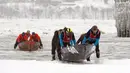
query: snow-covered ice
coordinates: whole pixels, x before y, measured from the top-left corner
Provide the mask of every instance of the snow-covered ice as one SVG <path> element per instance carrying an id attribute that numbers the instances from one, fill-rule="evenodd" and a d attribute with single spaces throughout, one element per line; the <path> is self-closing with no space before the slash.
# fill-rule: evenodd
<path id="1" fill-rule="evenodd" d="M 4 73 L 30 73 L 44 73 L 42 72 L 49 73 L 62 73 L 60 72 L 67 73 L 114 73 L 129 73 L 129 69 L 128 69 L 130 65 L 129 60 L 130 62 L 130 46 L 129 41 L 130 43 L 130 38 L 120 38 L 116 36 L 116 32 L 115 21 L 113 20 L 78 20 L 80 19 L 75 20 L 71 20 L 65 19 L 59 20 L 39 19 L 14 19 L 10 20 L 4 19 L 0 19 L 0 26 L 1 24 L 0 31 L 0 68 L 2 68 L 1 72 Z M 72 29 L 74 32 L 77 40 L 79 38 L 80 34 L 87 32 L 93 25 L 97 25 L 101 31 L 105 33 L 101 35 L 100 46 L 101 53 L 101 57 L 100 59 L 96 59 L 95 54 L 92 55 L 92 61 L 91 63 L 83 64 L 70 64 L 54 61 L 50 61 L 51 59 L 51 41 L 53 34 L 56 29 L 64 28 L 65 26 L 68 27 L 72 28 Z M 38 33 L 41 37 L 44 47 L 44 48 L 45 49 L 34 52 L 25 52 L 13 49 L 13 46 L 15 42 L 17 35 L 22 32 L 27 30 L 29 29 L 30 31 L 34 31 Z"/>
<path id="2" fill-rule="evenodd" d="M 39 61 L 23 61 L 7 60 L 9 61 L 5 60 L 1 60 L 0 63 L 1 73 L 129 73 L 130 62 L 129 62 L 130 60 L 123 60 L 117 61 L 119 60 L 112 61 L 112 60 L 107 62 L 107 65 L 106 63 L 100 64 L 72 64 L 62 63 L 54 61 L 53 62 L 51 61 L 43 61 L 45 62 L 41 61 L 43 62 Z"/>

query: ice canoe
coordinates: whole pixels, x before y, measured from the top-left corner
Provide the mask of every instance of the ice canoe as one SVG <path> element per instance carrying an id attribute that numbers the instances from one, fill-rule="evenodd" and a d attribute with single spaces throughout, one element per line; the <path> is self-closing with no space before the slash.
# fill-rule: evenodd
<path id="1" fill-rule="evenodd" d="M 25 41 L 27 42 L 23 42 L 18 45 L 20 50 L 23 51 L 35 51 L 39 49 L 40 43 L 39 42 L 29 41 Z"/>
<path id="2" fill-rule="evenodd" d="M 62 55 L 63 62 L 64 61 L 72 61 L 77 62 L 78 61 L 82 61 L 89 57 L 93 52 L 94 54 L 94 49 L 92 44 L 83 45 L 79 44 L 81 45 L 76 45 L 73 47 L 66 47 L 61 49 Z"/>

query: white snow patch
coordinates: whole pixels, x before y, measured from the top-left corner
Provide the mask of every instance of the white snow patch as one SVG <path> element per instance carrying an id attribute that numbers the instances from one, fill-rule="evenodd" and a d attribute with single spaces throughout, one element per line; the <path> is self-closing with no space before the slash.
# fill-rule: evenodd
<path id="1" fill-rule="evenodd" d="M 130 60 L 116 60 L 116 64 L 115 65 L 115 61 L 111 60 L 108 61 L 109 65 L 105 64 L 70 64 L 53 61 L 54 62 L 50 61 L 24 61 L 8 60 L 0 60 L 0 63 L 1 73 L 129 73 L 130 71 L 129 69 L 130 65 Z M 122 65 L 123 63 L 125 65 Z M 120 64 L 121 62 L 122 64 Z"/>

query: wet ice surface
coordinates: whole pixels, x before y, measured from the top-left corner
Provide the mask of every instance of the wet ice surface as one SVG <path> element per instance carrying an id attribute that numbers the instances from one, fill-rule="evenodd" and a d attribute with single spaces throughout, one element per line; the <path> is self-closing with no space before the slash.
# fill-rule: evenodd
<path id="1" fill-rule="evenodd" d="M 12 35 L 7 35 L 9 36 L 1 36 L 0 39 L 0 59 L 13 60 L 30 60 L 47 61 L 51 60 L 51 36 L 49 37 L 43 37 L 41 38 L 44 46 L 44 49 L 33 52 L 27 52 L 16 50 L 13 49 L 14 41 L 15 43 L 16 36 Z M 130 38 L 119 38 L 115 36 L 117 35 L 113 34 L 103 34 L 100 41 L 100 47 L 101 55 L 101 59 L 130 59 Z M 95 60 L 96 59 L 95 54 L 92 55 L 92 60 Z"/>
<path id="2" fill-rule="evenodd" d="M 130 43 L 130 38 L 120 38 L 116 37 L 116 32 L 115 21 L 113 20 L 76 20 L 55 20 L 37 19 L 32 20 L 26 19 L 21 19 L 15 20 L 17 19 L 12 20 L 8 20 L 4 19 L 0 21 L 0 26 L 1 24 L 0 31 L 0 59 L 3 60 L 3 59 L 10 60 L 30 60 L 47 61 L 51 60 L 51 42 L 52 36 L 54 32 L 54 30 L 62 28 L 66 26 L 72 28 L 72 29 L 74 32 L 77 40 L 79 38 L 80 34 L 81 34 L 88 31 L 92 26 L 96 24 L 99 28 L 102 31 L 106 33 L 101 35 L 100 45 L 101 57 L 100 59 L 102 60 L 107 59 L 130 59 L 130 53 L 129 55 L 130 50 L 130 46 L 129 41 Z M 44 49 L 33 52 L 26 52 L 12 49 L 15 42 L 17 35 L 22 32 L 27 30 L 30 29 L 32 33 L 32 31 L 34 31 L 38 33 L 41 37 L 43 43 Z M 95 54 L 92 55 L 92 60 L 94 60 L 96 59 Z"/>
<path id="3" fill-rule="evenodd" d="M 112 59 L 130 59 L 130 52 L 129 54 L 130 50 L 130 45 L 129 41 L 130 43 L 130 38 L 121 38 L 114 36 L 112 37 L 111 35 L 113 34 L 108 34 L 110 35 L 105 35 L 102 37 L 100 47 L 102 56 L 101 54 L 102 59 L 103 58 Z"/>
<path id="4" fill-rule="evenodd" d="M 9 60 L 7 59 L 14 60 L 49 60 L 49 59 L 51 55 L 50 56 L 51 52 L 50 54 L 50 48 L 49 50 L 47 46 L 46 49 L 44 46 L 44 49 L 43 50 L 33 51 L 35 52 L 30 52 L 26 51 L 28 52 L 23 51 L 19 51 L 17 47 L 17 50 L 15 50 L 14 51 L 13 46 L 15 42 L 14 39 L 15 41 L 16 36 L 7 36 L 5 37 L 0 37 L 0 44 L 1 44 L 0 48 L 1 46 L 0 51 L 0 59 L 5 59 Z M 46 47 L 46 44 L 44 44 L 45 45 Z"/>

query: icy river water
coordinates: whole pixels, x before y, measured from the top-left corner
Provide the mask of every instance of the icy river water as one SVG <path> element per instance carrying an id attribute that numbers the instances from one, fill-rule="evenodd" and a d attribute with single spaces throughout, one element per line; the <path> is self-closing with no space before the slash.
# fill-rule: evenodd
<path id="1" fill-rule="evenodd" d="M 19 51 L 18 49 L 16 50 L 13 49 L 13 46 L 15 42 L 16 36 L 12 35 L 7 35 L 9 36 L 1 36 L 0 39 L 0 59 L 5 60 L 5 59 L 8 60 L 45 60 L 43 61 L 51 60 L 51 37 L 42 37 L 42 41 L 44 46 L 44 49 L 33 52 L 29 52 Z M 103 35 L 102 36 L 100 41 L 100 45 L 101 57 L 103 59 L 130 59 L 130 38 L 119 38 L 117 37 L 113 34 L 105 34 Z M 95 54 L 93 54 L 92 57 L 92 59 L 95 59 Z M 112 35 L 114 36 L 111 36 Z"/>
<path id="2" fill-rule="evenodd" d="M 17 19 L 11 20 L 4 19 L 0 21 L 0 26 L 1 24 L 0 31 L 0 59 L 2 60 L 6 59 L 7 60 L 38 60 L 38 61 L 42 60 L 46 61 L 51 60 L 51 42 L 52 36 L 54 32 L 54 30 L 65 27 L 66 26 L 72 28 L 75 34 L 76 38 L 76 40 L 78 39 L 81 33 L 85 32 L 89 29 L 94 25 L 96 24 L 99 28 L 101 30 L 106 33 L 101 35 L 100 43 L 101 59 L 130 59 L 130 38 L 120 38 L 116 36 L 116 32 L 115 21 L 113 20 L 85 20 L 87 21 L 79 20 L 42 20 L 38 19 L 34 20 L 23 19 L 15 20 Z M 13 49 L 14 44 L 18 34 L 22 32 L 22 31 L 26 31 L 28 29 L 32 30 L 30 31 L 34 31 L 38 32 L 41 37 L 41 39 L 43 43 L 44 49 L 33 52 L 27 52 L 16 50 Z M 95 54 L 93 54 L 92 57 L 92 59 L 96 59 Z M 78 29 L 80 30 L 77 30 Z"/>

